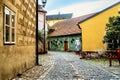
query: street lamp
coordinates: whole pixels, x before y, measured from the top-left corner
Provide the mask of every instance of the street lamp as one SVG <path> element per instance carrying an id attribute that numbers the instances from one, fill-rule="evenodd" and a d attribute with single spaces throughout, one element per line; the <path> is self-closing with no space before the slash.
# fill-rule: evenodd
<path id="1" fill-rule="evenodd" d="M 42 0 L 43 7 L 45 7 L 47 0 Z"/>
<path id="2" fill-rule="evenodd" d="M 44 48 L 44 53 L 46 53 L 46 46 L 45 48 L 46 42 L 46 34 L 45 36 L 46 33 L 45 28 L 45 24 L 46 14 L 45 16 L 46 12 L 45 10 L 44 15 L 44 23 L 43 21 L 44 25 L 43 23 L 44 31 L 44 45 L 43 43 L 44 47 L 43 50 Z M 41 6 L 45 7 L 47 0 L 42 0 L 42 4 L 44 5 Z"/>
<path id="3" fill-rule="evenodd" d="M 39 65 L 39 60 L 38 57 L 39 59 L 38 54 L 38 1 L 40 0 L 36 0 L 36 65 Z M 44 15 L 44 53 L 45 51 L 45 13 Z M 47 0 L 42 0 L 42 4 L 44 4 L 41 6 L 45 7 Z"/>

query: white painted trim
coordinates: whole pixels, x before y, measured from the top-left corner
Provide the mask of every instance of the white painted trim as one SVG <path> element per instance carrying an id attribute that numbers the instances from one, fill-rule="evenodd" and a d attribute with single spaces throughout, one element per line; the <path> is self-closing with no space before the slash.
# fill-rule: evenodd
<path id="1" fill-rule="evenodd" d="M 5 5 L 4 10 L 4 43 L 7 44 L 12 44 L 16 42 L 16 15 L 14 12 L 7 7 Z M 6 16 L 5 12 L 6 8 L 9 12 L 10 10 L 10 24 L 8 25 L 6 25 Z M 10 36 L 10 41 L 8 43 L 6 40 L 6 26 L 9 26 L 10 28 L 10 35 L 9 38 Z M 13 28 L 12 25 L 11 20 L 12 20 L 11 17 L 12 19 L 12 14 L 14 14 L 15 15 L 15 19 L 13 20 L 15 20 L 14 27 Z M 13 29 L 14 28 L 15 32 L 14 30 L 14 42 L 12 42 L 12 27 Z"/>

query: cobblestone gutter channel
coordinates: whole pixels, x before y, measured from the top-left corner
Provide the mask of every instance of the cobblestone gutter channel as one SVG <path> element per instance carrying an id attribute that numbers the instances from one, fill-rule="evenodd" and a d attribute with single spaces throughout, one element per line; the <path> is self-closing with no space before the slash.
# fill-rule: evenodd
<path id="1" fill-rule="evenodd" d="M 72 63 L 75 61 L 68 60 L 66 57 L 65 59 L 70 65 L 73 69 L 75 73 L 75 76 L 74 74 L 73 79 L 80 80 L 84 80 L 82 76 L 80 76 L 78 71 L 79 69 Z"/>

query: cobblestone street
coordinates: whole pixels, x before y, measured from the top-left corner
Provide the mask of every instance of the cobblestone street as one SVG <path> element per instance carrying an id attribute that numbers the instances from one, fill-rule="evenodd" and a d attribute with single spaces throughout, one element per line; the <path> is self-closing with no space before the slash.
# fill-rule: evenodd
<path id="1" fill-rule="evenodd" d="M 46 72 L 42 75 L 40 76 L 38 80 L 120 80 L 120 77 L 115 75 L 112 73 L 111 73 L 104 69 L 98 66 L 93 65 L 80 59 L 79 58 L 78 56 L 73 54 L 74 53 L 62 52 L 49 52 L 49 54 L 53 55 L 53 63 L 51 68 Z"/>

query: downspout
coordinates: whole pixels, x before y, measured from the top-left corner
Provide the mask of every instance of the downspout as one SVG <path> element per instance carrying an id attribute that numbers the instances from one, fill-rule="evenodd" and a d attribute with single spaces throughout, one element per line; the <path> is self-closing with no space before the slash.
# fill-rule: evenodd
<path id="1" fill-rule="evenodd" d="M 39 65 L 38 56 L 38 0 L 36 0 L 36 65 Z"/>
<path id="2" fill-rule="evenodd" d="M 83 50 L 82 47 L 82 29 L 79 24 L 81 23 L 79 21 L 77 25 L 78 27 L 81 31 L 81 52 Z"/>

